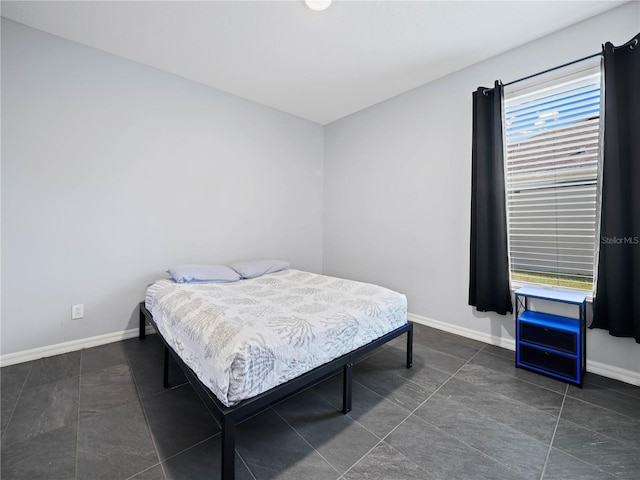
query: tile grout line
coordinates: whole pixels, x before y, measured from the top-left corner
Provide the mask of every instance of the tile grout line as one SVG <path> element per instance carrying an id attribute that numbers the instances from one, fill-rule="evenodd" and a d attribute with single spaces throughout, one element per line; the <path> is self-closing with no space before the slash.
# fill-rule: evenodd
<path id="1" fill-rule="evenodd" d="M 283 422 L 287 425 L 314 451 L 329 465 L 337 472 L 339 476 L 344 475 L 330 462 L 314 447 L 310 443 L 310 442 L 306 440 L 298 430 L 294 427 L 280 414 L 273 408 L 269 408 L 279 417 L 280 417 Z"/>
<path id="2" fill-rule="evenodd" d="M 257 480 L 256 476 L 254 474 L 247 463 L 237 449 L 234 449 L 235 453 L 236 453 L 247 470 L 251 476 L 253 480 Z"/>
<path id="3" fill-rule="evenodd" d="M 128 480 L 133 479 L 141 473 L 146 471 L 158 465 L 160 466 L 164 477 L 166 479 L 166 474 L 164 468 L 164 464 L 170 460 L 179 456 L 195 448 L 220 435 L 221 431 L 217 433 L 212 435 L 195 443 L 180 451 L 175 453 L 168 457 L 162 460 L 158 457 L 158 463 L 155 464 L 141 471 L 136 473 L 132 476 L 127 479 Z M 155 448 L 155 441 L 154 446 Z"/>
<path id="4" fill-rule="evenodd" d="M 607 439 L 623 445 L 628 448 L 636 450 L 640 450 L 640 446 L 629 445 L 626 441 L 622 441 L 619 439 L 606 434 L 583 425 L 577 423 L 571 420 L 564 419 L 564 421 L 584 430 L 601 436 Z M 564 453 L 570 454 L 562 450 Z M 582 460 L 585 463 L 589 463 Z"/>
<path id="5" fill-rule="evenodd" d="M 447 375 L 451 375 L 447 380 L 440 385 L 437 390 L 432 393 L 435 393 L 448 382 L 455 376 L 481 352 L 485 353 L 502 358 L 506 358 L 499 355 L 496 355 L 484 349 L 488 346 L 493 346 L 489 344 L 485 344 L 472 356 L 459 368 L 452 374 L 450 373 L 435 367 L 427 367 Z M 533 386 L 559 395 L 564 395 L 559 392 L 538 384 L 513 376 L 512 378 L 516 380 Z M 404 381 L 409 382 L 420 387 L 425 388 L 421 383 L 416 382 L 409 378 L 404 377 L 393 372 L 389 372 L 390 374 L 402 379 Z M 455 356 L 439 350 L 434 349 L 431 347 L 423 345 L 425 347 L 450 356 L 459 360 L 465 360 Z M 378 393 L 365 385 L 361 383 L 356 381 L 359 385 L 376 394 L 382 396 Z M 528 405 L 522 401 L 509 397 L 505 397 L 524 405 Z M 367 358 L 371 359 L 381 352 L 375 352 L 377 353 L 368 356 Z M 389 400 L 391 403 L 404 409 L 403 406 L 396 403 L 391 400 Z M 543 413 L 547 413 L 546 411 L 534 406 L 530 405 Z M 501 374 L 503 373 L 488 367 L 483 367 Z M 425 401 L 425 402 L 431 398 L 431 394 Z M 375 359 L 373 364 L 376 364 Z M 420 408 L 420 404 L 417 408 Z M 381 365 L 377 364 L 379 366 Z"/>
<path id="6" fill-rule="evenodd" d="M 123 480 L 135 480 L 135 478 L 141 474 L 146 472 L 150 470 L 159 465 L 160 465 L 160 461 L 156 464 L 152 465 L 145 469 L 138 472 L 131 476 L 127 477 Z"/>
<path id="7" fill-rule="evenodd" d="M 194 448 L 199 446 L 204 443 L 220 435 L 222 432 L 218 432 L 197 442 L 169 456 L 162 460 L 159 459 L 158 464 L 162 464 Z M 138 475 L 140 472 L 139 472 L 134 475 Z"/>
<path id="8" fill-rule="evenodd" d="M 567 394 L 569 387 L 568 383 L 565 388 L 565 391 L 560 409 L 549 445 L 542 471 L 540 476 L 540 480 L 543 480 L 546 470 L 549 458 L 553 447 L 553 443 L 558 427 L 561 417 L 565 401 L 567 397 Z"/>
<path id="9" fill-rule="evenodd" d="M 590 463 L 573 455 L 573 454 L 567 452 L 559 448 L 554 447 L 559 451 L 575 460 L 576 461 L 600 472 L 609 477 L 606 478 L 622 478 L 617 475 L 613 473 L 605 471 L 602 467 Z M 564 420 L 568 422 L 568 420 Z"/>
<path id="10" fill-rule="evenodd" d="M 527 384 L 532 385 L 545 390 L 558 394 L 563 395 L 562 393 L 554 390 L 543 385 L 518 377 L 514 375 L 510 375 L 510 377 Z M 484 352 L 495 357 L 501 358 L 509 360 L 513 362 L 513 359 L 509 359 L 503 356 L 495 354 L 488 351 Z M 499 373 L 504 373 L 497 370 L 495 370 L 489 367 L 483 367 L 488 368 Z M 543 378 L 549 378 L 544 376 L 543 376 Z M 504 374 L 507 375 L 509 374 Z M 535 374 L 538 375 L 540 374 Z"/>
<path id="11" fill-rule="evenodd" d="M 4 447 L 6 436 L 8 429 L 15 412 L 17 406 L 24 390 L 27 382 L 31 374 L 33 367 L 33 361 L 30 365 L 29 370 L 26 375 L 14 404 L 10 415 L 6 425 L 4 433 L 2 435 L 2 440 L 0 443 L 0 448 Z"/>
<path id="12" fill-rule="evenodd" d="M 350 467 L 343 473 L 341 478 L 345 475 L 365 457 L 382 443 L 387 443 L 383 441 L 409 418 L 425 403 L 456 375 L 466 365 L 481 352 L 485 350 L 486 344 L 476 351 L 474 355 L 471 357 L 460 367 L 452 374 L 433 367 L 429 367 L 440 372 L 450 375 L 448 379 L 444 382 L 419 405 L 411 412 L 389 432 L 382 438 L 364 426 L 356 419 L 349 417 L 350 419 L 376 438 L 378 439 L 378 442 Z M 315 451 L 336 470 L 335 466 L 330 462 L 321 454 L 288 422 L 277 412 L 273 409 L 276 414 L 293 430 Z M 337 408 L 337 406 L 321 395 L 314 391 L 312 393 L 326 404 L 333 408 Z M 376 363 L 374 357 L 379 354 L 385 351 L 387 349 L 381 349 L 380 351 L 362 358 L 364 359 L 369 359 Z M 497 461 L 483 452 L 463 442 L 460 442 L 477 451 L 484 456 Z M 386 398 L 368 387 L 358 382 L 356 382 L 364 388 L 383 398 Z M 394 375 L 421 387 L 425 388 L 420 384 L 404 377 L 391 373 Z M 552 391 L 541 386 L 523 380 L 524 383 L 528 383 L 537 387 Z M 395 405 L 403 409 L 405 408 L 391 401 Z M 389 447 L 397 451 L 398 450 L 389 445 Z M 446 352 L 437 351 L 447 355 Z M 459 357 L 451 356 L 454 358 L 460 359 Z M 406 457 L 403 453 L 398 451 L 402 455 Z M 432 348 L 427 346 L 426 346 L 426 348 Z M 423 470 L 421 466 L 417 465 Z M 445 434 L 450 435 L 445 432 Z"/>
<path id="13" fill-rule="evenodd" d="M 524 383 L 541 389 L 555 394 L 563 395 L 563 402 L 561 405 L 561 410 L 564 403 L 564 399 L 567 397 L 577 400 L 582 401 L 585 403 L 589 404 L 591 403 L 571 396 L 569 392 L 569 387 L 568 383 L 565 387 L 565 393 L 563 394 L 554 390 L 545 387 L 516 377 L 512 377 L 515 379 Z M 444 434 L 448 435 L 472 449 L 478 452 L 485 457 L 489 458 L 503 465 L 503 463 L 496 460 L 492 457 L 472 446 L 460 440 L 448 433 L 443 431 Z M 447 379 L 447 381 L 442 384 L 441 387 L 457 374 L 461 369 L 481 352 L 484 351 L 484 352 L 492 355 L 497 356 L 490 352 L 484 350 L 486 346 L 490 346 L 488 344 L 484 346 L 459 369 L 453 374 L 451 378 Z M 574 424 L 580 427 L 611 439 L 617 442 L 622 443 L 626 442 L 621 442 L 615 438 L 609 436 L 597 431 L 591 429 L 582 425 Z M 595 465 L 593 465 L 563 451 L 567 455 L 569 455 L 584 464 L 597 469 L 604 472 L 603 470 Z M 313 392 L 326 403 L 337 409 L 337 407 L 335 404 L 326 399 L 318 393 Z M 365 385 L 359 383 L 354 380 L 354 382 L 360 384 L 364 388 L 383 398 L 387 398 L 381 395 Z M 353 420 L 376 437 L 377 438 L 381 438 L 373 432 L 371 432 L 363 425 L 357 420 L 352 418 Z M 356 462 L 352 467 L 359 462 L 368 454 L 376 447 L 380 444 L 380 442 L 375 446 Z M 513 400 L 524 405 L 529 405 L 518 400 L 512 399 Z M 544 413 L 551 415 L 543 410 L 536 408 L 538 407 L 532 407 L 539 410 Z M 403 408 L 394 402 L 387 399 L 387 400 L 399 407 Z M 592 405 L 602 408 L 606 408 L 595 404 Z M 610 410 L 612 412 L 617 413 L 616 411 Z M 575 423 L 568 420 L 564 420 L 573 423 Z M 425 402 L 429 400 L 430 396 Z M 554 429 L 554 436 L 555 434 L 555 427 Z M 350 469 L 345 472 L 346 474 Z M 434 425 L 434 427 L 440 429 Z M 545 467 L 546 465 L 546 459 L 545 461 Z M 406 380 L 403 376 L 402 378 Z M 510 398 L 509 396 L 505 398 Z M 632 416 L 628 418 L 633 418 Z M 507 468 L 511 470 L 508 466 Z M 372 355 L 370 358 L 374 356 Z M 557 421 L 556 424 L 557 427 Z M 544 472 L 544 466 L 543 469 Z M 497 372 L 500 373 L 502 372 Z M 619 414 L 622 415 L 624 414 Z M 426 422 L 429 423 L 431 422 Z M 393 432 L 388 432 L 391 433 Z"/>
<path id="14" fill-rule="evenodd" d="M 433 351 L 438 354 L 445 355 L 455 360 L 467 362 L 473 358 L 484 349 L 484 346 L 477 351 L 469 360 L 459 357 L 426 345 L 417 344 L 422 347 Z M 353 365 L 355 365 L 364 359 L 371 360 L 375 364 L 380 364 L 380 360 L 375 360 L 375 356 L 387 350 L 386 348 L 381 351 L 363 358 Z M 428 368 L 447 375 L 451 375 L 451 373 L 449 372 L 433 366 L 425 365 Z M 412 380 L 407 378 L 399 376 L 405 380 L 411 381 Z"/>
<path id="15" fill-rule="evenodd" d="M 543 414 L 553 417 L 555 414 L 549 412 L 537 406 L 498 392 L 492 392 L 497 395 L 520 405 L 534 409 Z M 536 387 L 551 393 L 564 396 L 564 394 L 547 388 L 531 382 L 526 381 L 514 376 L 509 375 L 494 369 L 480 365 L 483 368 L 497 373 L 501 375 L 505 375 L 514 380 L 519 381 L 531 386 Z M 459 381 L 468 383 L 474 385 L 476 385 L 463 379 L 458 379 Z M 473 407 L 467 407 L 475 411 L 476 411 Z M 477 385 L 481 388 L 487 388 L 483 386 Z M 510 425 L 502 423 L 508 427 Z M 525 433 L 526 435 L 531 436 L 531 435 Z M 484 353 L 490 353 L 489 351 Z"/>
<path id="16" fill-rule="evenodd" d="M 220 435 L 221 431 L 214 434 L 162 460 L 159 455 L 155 439 L 151 431 L 151 429 L 136 380 L 129 356 L 123 343 L 123 348 L 131 374 L 132 379 L 136 388 L 139 403 L 147 424 L 156 455 L 158 459 L 158 463 L 129 477 L 130 480 L 141 473 L 150 469 L 159 464 L 162 471 L 163 477 L 167 478 L 166 472 L 164 467 L 164 463 Z M 158 395 L 170 390 L 186 385 L 192 386 L 186 380 L 184 383 L 164 389 L 162 391 L 150 394 L 150 396 Z M 255 476 L 244 459 L 236 449 L 233 449 L 241 460 L 254 480 L 257 480 Z M 221 425 L 212 413 L 206 408 L 214 423 L 221 429 Z"/>
<path id="17" fill-rule="evenodd" d="M 640 419 L 626 415 L 597 404 L 573 396 L 569 393 L 571 385 L 567 383 L 566 388 L 566 394 L 563 400 L 562 406 L 564 405 L 564 401 L 568 398 L 572 400 L 584 403 L 607 411 L 630 419 L 637 423 Z M 640 449 L 640 445 L 637 447 L 630 445 L 626 442 L 602 432 L 582 424 L 577 423 L 571 420 L 564 419 L 564 421 L 583 429 L 601 436 L 634 449 Z M 599 469 L 600 468 L 576 457 L 562 450 L 564 454 L 570 455 L 580 461 Z"/>
<path id="18" fill-rule="evenodd" d="M 428 423 L 444 433 L 460 442 L 478 452 L 485 457 L 490 459 L 510 470 L 514 472 L 520 474 L 517 470 L 497 459 L 493 457 L 471 445 L 463 441 L 443 430 L 429 421 L 425 420 Z M 514 376 L 515 377 L 509 377 L 522 382 L 550 392 L 556 394 L 560 394 L 560 393 L 547 388 L 525 380 L 520 379 Z M 512 400 L 522 405 L 528 406 L 536 409 L 543 413 L 549 414 L 543 410 L 516 399 L 500 394 L 497 395 L 503 396 L 508 399 Z M 565 393 L 563 396 L 563 401 L 560 409 L 558 414 L 558 420 L 561 411 L 562 411 L 562 406 L 566 397 L 566 393 L 568 390 L 568 384 L 565 387 Z M 487 344 L 481 348 L 467 363 L 471 362 L 476 355 L 483 351 L 484 351 L 485 347 L 491 344 Z M 507 427 L 516 430 L 509 425 L 503 423 L 497 420 L 493 420 L 496 422 Z M 528 434 L 517 431 L 537 441 L 543 443 L 534 437 L 533 437 Z M 483 367 L 501 374 L 504 373 L 492 369 L 488 367 Z M 455 376 L 467 364 L 465 364 L 453 375 Z M 498 356 L 491 353 L 492 352 L 485 351 L 485 353 L 492 354 L 490 355 Z M 554 428 L 554 436 L 558 421 L 556 420 L 556 425 Z M 546 459 L 545 460 L 542 472 L 544 472 L 544 468 L 546 465 Z M 471 409 L 479 414 L 482 413 L 473 409 Z M 548 450 L 547 455 L 548 459 L 549 452 Z M 460 381 L 466 382 L 464 380 L 459 380 Z"/>
<path id="19" fill-rule="evenodd" d="M 444 374 L 449 375 L 456 376 L 460 369 L 461 369 L 474 359 L 479 353 L 483 352 L 492 355 L 492 356 L 509 360 L 509 359 L 503 356 L 495 354 L 484 349 L 488 346 L 494 346 L 489 344 L 485 344 L 455 372 L 452 374 L 443 370 L 433 367 L 427 365 L 428 368 L 432 369 Z M 563 393 L 553 390 L 545 386 L 511 375 L 505 373 L 498 370 L 480 365 L 482 367 L 498 373 L 504 375 L 506 375 L 516 380 L 533 386 L 559 395 L 563 395 Z M 442 353 L 451 357 L 460 360 L 464 360 L 459 357 L 454 356 L 428 346 L 422 345 L 423 347 L 428 348 L 437 352 Z M 422 385 L 395 373 L 391 372 L 390 373 L 404 380 L 410 382 L 414 384 L 422 387 Z M 510 399 L 520 403 L 527 404 L 521 401 L 514 399 Z M 546 413 L 545 411 L 534 406 L 532 407 Z M 573 397 L 569 394 L 572 399 L 577 397 Z M 371 355 L 369 358 L 373 357 L 375 355 Z M 605 406 L 600 408 L 606 408 Z M 448 378 L 447 382 L 450 380 Z"/>
<path id="20" fill-rule="evenodd" d="M 220 431 L 203 439 L 161 460 L 158 454 L 158 463 L 155 464 L 141 471 L 136 473 L 126 480 L 133 479 L 141 473 L 150 469 L 160 464 L 160 466 L 166 479 L 166 475 L 164 469 L 164 464 L 168 461 L 193 449 L 212 439 L 221 435 L 221 431 Z M 256 480 L 255 476 L 248 466 L 246 462 L 236 448 L 235 452 L 241 460 L 251 475 L 254 480 Z M 157 448 L 152 434 L 151 436 L 157 453 Z M 213 418 L 215 424 L 219 427 L 217 420 Z M 143 412 L 146 420 L 146 413 L 142 407 Z M 138 402 L 142 405 L 141 398 Z M 161 395 L 162 392 L 156 393 Z M 176 388 L 175 386 L 170 388 Z"/>
<path id="21" fill-rule="evenodd" d="M 74 476 L 75 480 L 78 480 L 78 471 L 79 449 L 80 418 L 81 393 L 82 373 L 82 364 L 84 355 L 82 350 L 80 350 L 79 370 L 78 375 L 78 402 L 77 409 L 76 432 L 75 457 L 75 469 Z"/>
<path id="22" fill-rule="evenodd" d="M 380 436 L 370 430 L 357 419 L 352 417 L 349 411 L 346 416 L 359 426 L 379 440 L 381 440 Z M 318 393 L 312 390 L 312 393 L 320 400 L 332 408 L 338 409 L 338 411 L 342 412 L 342 407 L 331 402 Z M 381 397 L 384 400 L 388 401 L 394 405 L 405 410 L 407 410 L 401 407 L 365 386 L 354 380 L 351 380 L 355 383 L 368 390 L 376 395 Z"/>
<path id="23" fill-rule="evenodd" d="M 150 435 L 159 460 L 158 464 L 162 467 L 163 474 L 166 479 L 166 474 L 164 468 L 164 463 L 169 460 L 188 451 L 217 436 L 221 435 L 221 431 L 190 446 L 161 461 L 157 451 L 157 447 L 153 435 Z M 340 471 L 311 445 L 308 441 L 273 408 L 269 408 L 272 410 L 306 443 L 325 461 L 340 475 L 341 475 Z M 257 480 L 254 474 L 236 448 L 234 450 L 253 479 Z M 138 399 L 146 421 L 148 426 L 149 425 L 146 412 L 143 406 L 142 399 L 138 392 Z M 211 416 L 214 422 L 221 428 L 217 419 L 212 414 Z M 139 392 L 135 378 L 133 374 L 133 370 L 130 366 L 134 382 L 136 385 L 136 390 Z M 143 472 L 141 471 L 133 475 L 130 479 L 131 479 Z M 130 361 L 125 348 L 125 353 L 128 362 Z M 156 465 L 154 465 L 142 471 L 146 471 Z M 165 392 L 163 391 L 155 393 L 157 394 L 161 394 Z M 179 385 L 180 386 L 189 384 L 189 382 Z M 286 401 L 286 399 L 278 402 L 279 403 Z M 171 389 L 177 388 L 177 386 L 169 388 Z M 311 386 L 304 390 L 313 388 Z M 249 417 L 244 420 L 248 420 L 252 417 Z"/>
<path id="24" fill-rule="evenodd" d="M 595 404 L 571 395 L 569 391 L 570 384 L 566 384 L 565 392 L 561 393 L 546 387 L 515 376 L 509 376 L 509 377 L 535 387 L 563 396 L 563 404 L 565 398 L 568 397 L 574 400 L 580 401 L 593 406 L 604 409 L 610 412 L 636 420 L 640 420 L 630 416 L 615 411 L 597 404 Z M 529 406 L 549 415 L 553 415 L 544 410 L 516 399 L 509 397 L 505 397 L 522 404 Z M 483 367 L 501 374 L 505 374 L 504 373 L 489 367 Z M 505 358 L 490 352 L 484 352 L 495 356 Z M 578 425 L 582 427 L 588 429 L 590 428 Z"/>
<path id="25" fill-rule="evenodd" d="M 407 412 L 409 417 L 413 413 L 407 409 L 403 406 L 393 401 L 388 399 L 384 396 L 365 385 L 361 383 L 354 379 L 353 382 L 358 384 L 363 388 L 367 390 L 398 407 Z M 317 397 L 329 406 L 333 408 L 337 408 L 341 410 L 342 406 L 335 404 L 313 390 L 313 388 L 317 385 L 313 385 L 303 390 L 304 391 L 309 390 Z M 378 444 L 383 438 L 368 429 L 365 425 L 361 424 L 358 420 L 352 417 L 347 413 L 346 415 L 355 423 L 375 437 L 379 440 Z M 385 347 L 377 352 L 363 357 L 356 363 L 353 365 L 356 366 L 361 361 L 371 359 L 380 353 L 384 352 L 386 349 Z M 403 377 L 392 372 L 388 372 L 391 374 L 403 380 L 411 383 L 421 388 L 426 388 L 421 384 L 413 381 L 413 380 Z M 439 372 L 448 375 L 452 376 L 444 382 L 441 386 L 449 380 L 453 376 L 459 371 L 459 369 L 453 374 L 444 371 L 433 367 L 428 367 Z M 463 360 L 457 357 L 438 351 L 439 352 L 450 356 L 457 359 Z M 284 401 L 278 402 L 271 407 L 273 407 L 287 400 L 286 398 Z M 336 376 L 340 375 L 340 373 L 337 373 L 326 379 Z M 472 358 L 483 349 L 481 348 L 476 353 Z M 375 360 L 374 365 L 379 366 L 379 364 L 376 365 Z M 431 393 L 427 399 L 431 397 Z M 430 346 L 425 348 L 431 348 Z M 420 404 L 417 408 L 420 408 Z M 403 421 L 406 420 L 407 416 Z M 467 364 L 465 363 L 463 366 Z"/>
<path id="26" fill-rule="evenodd" d="M 422 420 L 448 436 L 477 452 L 484 457 L 489 459 L 503 466 L 507 469 L 519 475 L 518 471 L 470 444 L 460 439 L 425 419 Z M 437 389 L 418 407 L 412 413 L 412 415 L 440 390 L 446 384 L 452 379 L 482 351 L 489 344 L 486 344 L 481 348 L 470 358 Z M 402 423 L 403 423 L 408 419 L 404 419 Z M 392 430 L 387 436 L 393 432 Z M 463 379 L 458 381 L 464 381 Z"/>
<path id="27" fill-rule="evenodd" d="M 391 445 L 387 443 L 381 438 L 376 444 L 363 455 L 350 467 L 344 472 L 343 477 L 348 473 L 371 453 L 375 449 L 382 444 L 386 445 L 393 450 L 397 452 L 403 457 L 409 460 L 417 466 L 420 470 L 425 472 L 429 477 L 428 471 L 424 469 L 421 465 L 418 464 L 408 456 L 401 452 Z M 394 429 L 401 425 L 406 419 L 398 424 Z"/>
<path id="28" fill-rule="evenodd" d="M 384 436 L 368 451 L 349 468 L 342 474 L 345 475 L 354 467 L 359 463 L 370 453 L 381 444 L 384 443 L 405 457 L 409 459 L 414 463 L 422 470 L 426 471 L 419 465 L 404 454 L 385 442 L 386 437 L 387 438 L 404 423 L 419 409 L 441 389 L 446 384 L 466 365 L 481 352 L 484 347 L 482 347 L 445 381 L 414 409 L 390 431 Z"/>
<path id="29" fill-rule="evenodd" d="M 157 458 L 161 468 L 162 474 L 165 479 L 167 478 L 162 461 L 161 461 L 156 442 L 154 437 L 151 431 L 151 428 L 142 399 L 140 395 L 140 389 L 138 385 L 132 364 L 126 349 L 124 343 L 122 343 L 122 347 L 124 352 L 133 382 L 135 387 L 139 405 L 146 423 L 149 435 L 151 439 L 154 449 Z M 137 475 L 142 472 L 137 472 L 136 475 Z"/>
<path id="30" fill-rule="evenodd" d="M 497 459 L 468 443 L 460 439 L 425 419 L 421 419 L 424 421 L 446 435 L 461 443 L 471 449 L 477 452 L 484 457 L 489 459 L 517 474 L 521 474 L 517 470 Z M 486 344 L 480 349 L 446 381 L 427 399 L 422 404 L 426 403 L 439 390 L 454 377 L 482 351 L 488 344 Z M 495 420 L 493 420 L 510 428 L 511 427 Z M 422 405 L 415 410 L 417 411 Z M 407 420 L 405 419 L 402 423 Z M 460 381 L 465 381 L 457 379 Z"/>
<path id="31" fill-rule="evenodd" d="M 572 399 L 585 403 L 592 406 L 606 410 L 609 412 L 628 418 L 635 421 L 640 421 L 640 419 L 611 409 L 605 406 L 591 402 L 590 401 L 571 395 L 567 390 L 567 396 Z M 609 390 L 615 393 L 615 391 Z M 640 402 L 640 399 L 637 400 Z M 634 397 L 629 397 L 632 398 Z"/>

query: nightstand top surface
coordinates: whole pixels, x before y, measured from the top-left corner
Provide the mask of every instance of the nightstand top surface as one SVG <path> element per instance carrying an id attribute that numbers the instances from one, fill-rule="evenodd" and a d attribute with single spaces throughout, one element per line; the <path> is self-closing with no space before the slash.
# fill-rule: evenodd
<path id="1" fill-rule="evenodd" d="M 585 302 L 586 296 L 584 293 L 572 292 L 547 288 L 528 286 L 519 288 L 515 293 L 517 295 L 556 301 L 573 304 L 581 304 Z"/>

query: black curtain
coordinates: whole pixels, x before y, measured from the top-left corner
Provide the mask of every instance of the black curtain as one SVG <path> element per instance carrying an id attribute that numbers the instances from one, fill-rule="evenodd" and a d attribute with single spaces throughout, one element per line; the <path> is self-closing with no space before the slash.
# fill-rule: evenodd
<path id="1" fill-rule="evenodd" d="M 507 245 L 507 234 L 503 147 L 502 110 L 502 85 L 496 80 L 493 90 L 481 87 L 473 93 L 472 183 L 469 304 L 481 311 L 493 311 L 504 315 L 513 311 L 509 281 L 509 271 Z"/>
<path id="2" fill-rule="evenodd" d="M 625 45 L 616 48 L 609 42 L 604 47 L 605 107 L 602 194 L 599 255 L 596 294 L 594 301 L 594 320 L 591 327 L 606 329 L 614 336 L 634 338 L 640 344 L 640 34 Z"/>

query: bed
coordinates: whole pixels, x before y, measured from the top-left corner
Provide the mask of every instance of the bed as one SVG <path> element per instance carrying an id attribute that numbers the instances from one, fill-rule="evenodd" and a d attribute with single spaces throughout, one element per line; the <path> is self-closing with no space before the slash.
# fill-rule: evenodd
<path id="1" fill-rule="evenodd" d="M 407 321 L 407 305 L 405 296 L 382 287 L 290 269 L 229 283 L 177 283 L 169 279 L 158 280 L 148 287 L 145 301 L 140 306 L 140 339 L 144 339 L 147 321 L 151 324 L 165 344 L 164 383 L 168 387 L 168 363 L 171 355 L 177 362 L 201 399 L 220 423 L 222 440 L 222 479 L 234 479 L 235 459 L 235 428 L 237 423 L 302 390 L 331 376 L 342 368 L 343 374 L 343 413 L 351 411 L 351 375 L 353 363 L 361 356 L 403 334 L 407 334 L 406 368 L 412 367 L 413 324 Z"/>

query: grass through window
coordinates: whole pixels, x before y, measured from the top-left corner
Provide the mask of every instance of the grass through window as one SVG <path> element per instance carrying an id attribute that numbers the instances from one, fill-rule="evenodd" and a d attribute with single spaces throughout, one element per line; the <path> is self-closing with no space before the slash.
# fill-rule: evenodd
<path id="1" fill-rule="evenodd" d="M 579 277 L 557 274 L 549 273 L 550 274 L 519 271 L 511 271 L 511 276 L 512 280 L 521 282 L 541 284 L 562 287 L 573 288 L 588 291 L 592 291 L 593 287 L 593 281 L 591 278 Z"/>

